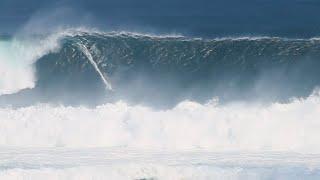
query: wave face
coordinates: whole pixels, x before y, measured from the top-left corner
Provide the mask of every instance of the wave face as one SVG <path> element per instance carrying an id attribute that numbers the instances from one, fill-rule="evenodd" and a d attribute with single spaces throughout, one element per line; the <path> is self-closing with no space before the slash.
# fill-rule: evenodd
<path id="1" fill-rule="evenodd" d="M 15 92 L 21 89 L 35 87 L 32 91 L 27 90 L 8 97 L 0 98 L 2 102 L 15 104 L 32 104 L 36 102 L 55 102 L 67 104 L 91 104 L 95 105 L 122 100 L 129 102 L 164 107 L 173 106 L 182 101 L 188 99 L 203 103 L 209 100 L 213 97 L 217 97 L 221 102 L 227 102 L 239 100 L 268 101 L 286 101 L 293 97 L 307 97 L 320 83 L 320 73 L 317 69 L 320 65 L 320 39 L 290 39 L 265 37 L 245 38 L 226 38 L 209 40 L 188 38 L 176 36 L 154 36 L 130 33 L 107 33 L 72 31 L 64 31 L 39 40 L 28 46 L 23 46 L 23 42 L 18 42 L 19 46 L 3 45 L 1 49 L 4 53 L 4 62 L 11 62 L 7 59 L 18 59 L 19 68 L 11 64 L 10 68 L 2 68 L 2 74 L 7 75 L 1 82 L 1 92 L 6 94 Z M 18 57 L 7 57 L 6 54 L 18 54 Z M 31 66 L 35 62 L 35 71 Z M 10 47 L 9 51 L 3 47 Z"/>
<path id="2" fill-rule="evenodd" d="M 45 55 L 36 62 L 37 89 L 48 99 L 60 99 L 56 97 L 63 96 L 64 101 L 75 102 L 86 97 L 91 101 L 96 102 L 104 98 L 117 100 L 124 99 L 129 102 L 150 104 L 150 102 L 157 105 L 174 105 L 185 99 L 189 99 L 201 102 L 205 102 L 213 97 L 218 97 L 221 102 L 239 100 L 283 101 L 295 97 L 307 97 L 320 82 L 318 67 L 320 67 L 320 40 L 314 39 L 292 39 L 261 37 L 257 38 L 231 38 L 208 40 L 179 37 L 167 37 L 122 33 L 80 33 L 70 36 L 65 36 L 61 42 L 61 50 Z M 105 88 L 111 90 L 111 86 L 115 89 L 107 94 Z M 67 96 L 66 92 L 73 92 Z"/>

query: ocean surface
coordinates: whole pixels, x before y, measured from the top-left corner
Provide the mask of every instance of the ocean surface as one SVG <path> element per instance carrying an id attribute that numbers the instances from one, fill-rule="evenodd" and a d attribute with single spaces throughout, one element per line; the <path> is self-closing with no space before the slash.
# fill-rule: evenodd
<path id="1" fill-rule="evenodd" d="M 277 179 L 281 180 L 320 179 L 320 96 L 318 87 L 320 83 L 320 37 L 294 38 L 274 36 L 228 36 L 216 38 L 188 36 L 177 33 L 165 34 L 142 33 L 126 31 L 104 31 L 87 28 L 65 28 L 45 33 L 6 35 L 0 37 L 0 179 L 96 180 L 115 179 L 142 180 L 175 179 L 195 179 L 262 180 Z"/>

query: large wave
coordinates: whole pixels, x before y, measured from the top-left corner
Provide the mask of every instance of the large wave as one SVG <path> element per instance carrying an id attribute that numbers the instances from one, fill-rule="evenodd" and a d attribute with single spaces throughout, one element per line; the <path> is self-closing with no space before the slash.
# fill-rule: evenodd
<path id="1" fill-rule="evenodd" d="M 2 85 L 1 92 L 6 93 L 15 92 L 21 88 L 35 87 L 31 93 L 23 91 L 14 98 L 10 97 L 5 100 L 6 105 L 13 99 L 19 99 L 19 101 L 26 101 L 33 97 L 38 97 L 37 102 L 57 102 L 67 104 L 99 104 L 117 101 L 121 99 L 129 102 L 140 103 L 150 105 L 172 106 L 186 99 L 190 99 L 202 103 L 214 97 L 218 97 L 221 102 L 238 100 L 285 101 L 293 97 L 306 97 L 320 84 L 319 71 L 320 42 L 317 38 L 309 39 L 291 39 L 271 37 L 255 37 L 208 39 L 187 38 L 180 36 L 155 36 L 122 32 L 111 32 L 107 33 L 91 31 L 69 30 L 54 34 L 28 45 L 21 44 L 17 47 L 9 44 L 3 45 L 2 49 L 5 63 L 19 60 L 17 69 L 15 64 L 8 68 L 4 68 L 7 75 L 1 81 Z M 31 63 L 35 68 L 35 75 L 30 71 Z M 28 73 L 18 73 L 22 71 Z M 33 101 L 28 104 L 36 103 Z"/>
<path id="2" fill-rule="evenodd" d="M 159 36 L 122 32 L 102 32 L 83 30 L 66 30 L 48 35 L 22 36 L 0 40 L 0 106 L 0 178 L 9 179 L 171 179 L 319 179 L 319 160 L 320 146 L 318 142 L 319 131 L 320 97 L 317 87 L 320 82 L 319 60 L 320 56 L 320 40 L 315 38 L 311 39 L 291 39 L 271 37 L 256 37 L 205 39 L 189 38 L 181 36 Z"/>
<path id="3" fill-rule="evenodd" d="M 35 36 L 16 39 L 6 39 L 1 41 L 1 73 L 5 75 L 1 80 L 1 93 L 11 93 L 26 88 L 33 88 L 11 95 L 1 96 L 0 101 L 5 105 L 30 101 L 26 107 L 16 109 L 9 107 L 0 109 L 1 123 L 1 131 L 0 146 L 38 146 L 53 147 L 57 146 L 74 147 L 119 146 L 161 148 L 197 148 L 213 150 L 288 150 L 292 151 L 313 150 L 317 152 L 316 133 L 319 99 L 318 95 L 310 95 L 319 84 L 319 40 L 315 38 L 311 39 L 293 39 L 262 37 L 225 38 L 208 40 L 175 36 L 156 36 L 123 32 L 111 32 L 107 33 L 81 30 L 68 30 L 46 36 Z M 75 100 L 83 107 L 53 106 L 53 102 L 74 102 Z M 167 110 L 159 110 L 147 104 L 173 103 Z M 89 108 L 85 107 L 87 101 L 100 102 L 100 106 Z M 267 106 L 260 98 L 271 100 Z M 222 102 L 226 99 L 230 100 L 229 105 Z M 131 104 L 132 101 L 146 104 Z M 190 132 L 187 138 L 185 131 Z M 288 99 L 284 102 L 280 102 L 284 98 Z"/>

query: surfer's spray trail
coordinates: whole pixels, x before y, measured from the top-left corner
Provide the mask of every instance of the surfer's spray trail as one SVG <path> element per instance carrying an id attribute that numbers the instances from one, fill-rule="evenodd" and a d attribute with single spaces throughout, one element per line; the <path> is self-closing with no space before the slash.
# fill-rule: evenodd
<path id="1" fill-rule="evenodd" d="M 320 55 L 320 39 L 291 39 L 267 37 L 252 37 L 209 39 L 196 39 L 178 36 L 155 36 L 123 32 L 99 32 L 71 30 L 39 37 L 25 38 L 0 39 L 0 119 L 0 179 L 64 179 L 68 180 L 89 179 L 227 179 L 235 180 L 244 179 L 320 179 L 320 144 L 318 139 L 320 126 L 320 99 L 318 87 L 320 83 L 319 59 Z M 118 89 L 112 93 L 105 92 L 114 88 Z"/>
<path id="2" fill-rule="evenodd" d="M 86 46 L 80 43 L 79 42 L 79 47 L 84 54 L 85 54 L 89 61 L 95 69 L 101 78 L 103 82 L 106 86 L 106 87 L 108 90 L 112 90 L 112 88 L 111 83 L 108 82 L 106 77 L 103 75 L 98 66 L 96 62 L 94 61 L 92 56 L 88 49 L 87 50 Z"/>

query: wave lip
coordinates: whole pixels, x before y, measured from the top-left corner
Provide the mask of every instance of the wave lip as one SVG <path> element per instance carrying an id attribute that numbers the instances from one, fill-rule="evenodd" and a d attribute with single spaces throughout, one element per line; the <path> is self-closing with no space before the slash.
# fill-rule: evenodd
<path id="1" fill-rule="evenodd" d="M 47 54 L 55 51 L 59 49 L 59 40 L 61 36 L 55 34 L 47 37 L 30 37 L 19 38 L 13 37 L 2 40 L 0 40 L 0 74 L 3 76 L 0 80 L 0 95 L 5 94 L 10 94 L 15 93 L 22 89 L 29 88 L 34 88 L 35 84 L 37 78 L 34 73 L 34 64 L 38 59 Z"/>

